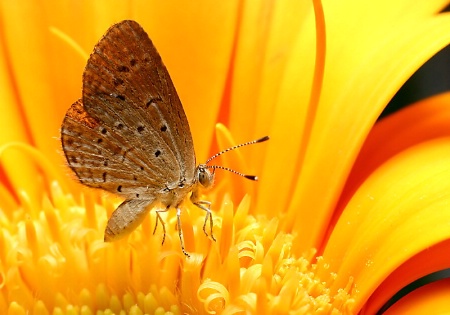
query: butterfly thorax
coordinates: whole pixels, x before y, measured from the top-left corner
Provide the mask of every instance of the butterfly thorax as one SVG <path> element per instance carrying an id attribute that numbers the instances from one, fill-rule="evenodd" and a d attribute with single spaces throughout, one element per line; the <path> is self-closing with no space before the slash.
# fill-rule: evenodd
<path id="1" fill-rule="evenodd" d="M 160 202 L 167 207 L 178 207 L 182 202 L 187 195 L 193 190 L 194 190 L 197 185 L 197 180 L 194 178 L 190 180 L 181 179 L 178 183 L 169 184 L 164 188 L 160 192 L 157 197 Z"/>
<path id="2" fill-rule="evenodd" d="M 178 207 L 182 202 L 186 196 L 190 192 L 192 192 L 191 199 L 194 202 L 198 200 L 200 195 L 201 191 L 209 188 L 213 186 L 214 180 L 214 174 L 210 172 L 208 168 L 207 169 L 205 164 L 201 164 L 196 167 L 193 179 L 182 179 L 175 183 L 166 186 L 160 193 L 157 198 L 161 203 L 167 207 Z"/>

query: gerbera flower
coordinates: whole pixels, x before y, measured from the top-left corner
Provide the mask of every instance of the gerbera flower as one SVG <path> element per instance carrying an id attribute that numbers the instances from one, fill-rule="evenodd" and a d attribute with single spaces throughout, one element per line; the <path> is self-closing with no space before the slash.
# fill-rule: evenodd
<path id="1" fill-rule="evenodd" d="M 0 154 L 1 159 L 0 308 L 12 314 L 107 313 L 271 314 L 292 313 L 338 314 L 375 313 L 400 289 L 423 276 L 449 267 L 450 207 L 450 152 L 448 94 L 426 99 L 373 125 L 389 100 L 412 73 L 450 41 L 450 16 L 439 13 L 447 1 L 423 0 L 412 6 L 406 1 L 379 1 L 370 5 L 360 1 L 299 1 L 154 2 L 122 2 L 113 6 L 110 2 L 1 2 L 1 77 Z M 107 244 L 102 241 L 107 218 L 121 201 L 117 197 L 80 186 L 64 162 L 58 137 L 60 124 L 68 107 L 80 97 L 81 77 L 90 49 L 110 25 L 123 19 L 135 19 L 147 30 L 170 72 L 190 122 L 198 163 L 228 145 L 270 134 L 271 142 L 224 156 L 221 164 L 261 177 L 255 184 L 229 174 L 218 174 L 216 187 L 205 195 L 214 210 L 214 242 L 204 236 L 202 229 L 204 214 L 187 202 L 182 215 L 186 250 L 192 254 L 189 260 L 181 253 L 173 211 L 164 216 L 167 232 L 165 244 L 161 245 L 162 230 L 151 235 L 155 221 L 154 212 L 128 239 Z M 392 311 L 431 308 L 448 310 L 444 280 L 420 289 L 396 305 Z"/>

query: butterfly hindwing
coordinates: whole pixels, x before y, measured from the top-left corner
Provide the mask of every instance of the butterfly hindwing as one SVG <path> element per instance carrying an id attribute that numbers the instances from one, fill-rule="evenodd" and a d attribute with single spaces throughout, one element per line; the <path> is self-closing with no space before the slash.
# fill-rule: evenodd
<path id="1" fill-rule="evenodd" d="M 123 237 L 128 234 L 141 224 L 150 208 L 154 200 L 153 199 L 145 200 L 132 199 L 124 201 L 112 214 L 108 221 L 105 231 L 105 235 L 104 237 L 105 241 L 111 241 L 116 240 Z"/>

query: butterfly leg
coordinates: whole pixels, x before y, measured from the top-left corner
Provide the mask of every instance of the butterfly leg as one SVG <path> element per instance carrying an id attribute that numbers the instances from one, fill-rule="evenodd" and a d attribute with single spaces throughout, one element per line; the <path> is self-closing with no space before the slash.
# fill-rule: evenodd
<path id="1" fill-rule="evenodd" d="M 153 233 L 153 235 L 155 234 L 158 224 L 158 222 L 162 222 L 161 223 L 163 230 L 163 237 L 161 245 L 163 245 L 165 240 L 166 233 L 165 224 L 160 214 L 162 212 L 167 212 L 170 208 L 170 206 L 167 206 L 165 209 L 161 210 L 156 210 L 156 221 Z"/>
<path id="2" fill-rule="evenodd" d="M 206 236 L 209 236 L 211 237 L 213 241 L 217 241 L 216 240 L 213 235 L 213 221 L 212 214 L 210 208 L 211 202 L 202 200 L 198 200 L 200 201 L 194 202 L 194 206 L 195 205 L 206 212 L 205 221 L 204 220 L 203 230 Z M 210 227 L 210 234 L 208 235 L 207 230 L 206 232 L 206 227 L 208 219 L 209 217 Z"/>
<path id="3" fill-rule="evenodd" d="M 190 255 L 186 252 L 184 244 L 184 239 L 182 230 L 181 217 L 181 210 L 178 206 L 177 209 L 177 220 L 178 230 L 180 242 L 181 247 L 182 251 L 185 255 L 185 256 L 190 257 Z"/>

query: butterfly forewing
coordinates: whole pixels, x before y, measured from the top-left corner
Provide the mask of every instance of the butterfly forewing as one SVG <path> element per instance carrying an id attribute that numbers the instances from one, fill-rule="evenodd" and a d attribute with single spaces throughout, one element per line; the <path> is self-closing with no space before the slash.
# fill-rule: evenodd
<path id="1" fill-rule="evenodd" d="M 181 181 L 192 182 L 195 170 L 195 156 L 192 139 L 187 119 L 170 77 L 160 57 L 145 31 L 135 21 L 123 21 L 111 27 L 96 46 L 88 61 L 83 77 L 83 91 L 82 102 L 75 103 L 65 117 L 62 128 L 63 147 L 69 163 L 83 183 L 95 187 L 99 187 L 117 193 L 128 195 L 127 190 L 137 194 L 141 191 L 150 195 Z"/>

